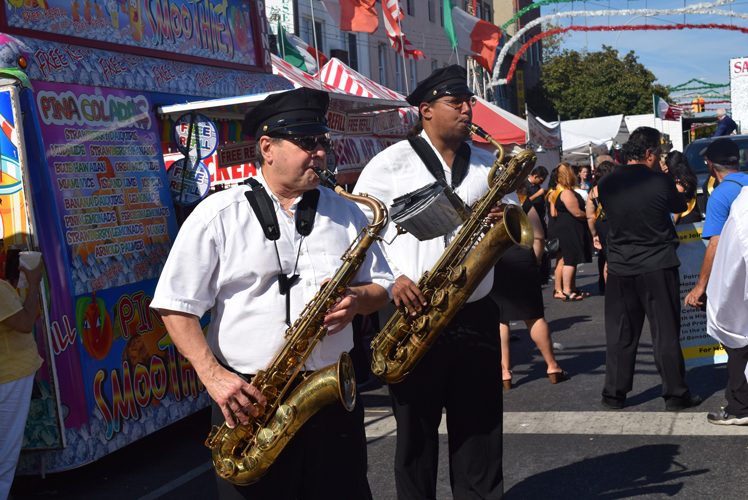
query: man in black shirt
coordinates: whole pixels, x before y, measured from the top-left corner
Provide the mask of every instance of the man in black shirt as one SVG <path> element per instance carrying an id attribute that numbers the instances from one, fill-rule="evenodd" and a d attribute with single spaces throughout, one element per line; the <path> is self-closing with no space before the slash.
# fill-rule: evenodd
<path id="1" fill-rule="evenodd" d="M 632 386 L 637 350 L 645 315 L 649 319 L 656 367 L 662 379 L 662 395 L 667 411 L 677 411 L 701 404 L 701 397 L 692 395 L 684 379 L 685 365 L 679 341 L 680 325 L 679 275 L 678 268 L 680 264 L 676 251 L 679 239 L 670 217 L 670 213 L 681 213 L 687 209 L 684 195 L 678 192 L 671 176 L 662 173 L 660 163 L 660 132 L 653 128 L 641 127 L 633 132 L 623 150 L 626 164 L 602 179 L 598 185 L 599 199 L 606 212 L 610 227 L 607 240 L 608 272 L 605 300 L 605 316 L 607 349 L 606 380 L 602 395 L 602 406 L 609 409 L 621 409 Z"/>
<path id="2" fill-rule="evenodd" d="M 541 186 L 548 176 L 548 172 L 546 168 L 541 166 L 536 166 L 526 180 L 526 189 L 527 195 L 532 202 L 535 209 L 542 223 L 546 238 L 547 236 L 547 228 L 545 220 L 545 200 L 544 196 L 547 190 Z"/>

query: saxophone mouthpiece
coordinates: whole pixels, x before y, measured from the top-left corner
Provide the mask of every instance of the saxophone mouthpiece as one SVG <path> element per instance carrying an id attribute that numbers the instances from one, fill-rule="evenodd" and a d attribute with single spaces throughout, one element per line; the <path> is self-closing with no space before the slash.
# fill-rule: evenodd
<path id="1" fill-rule="evenodd" d="M 468 127 L 474 135 L 478 135 L 483 138 L 485 139 L 488 135 L 488 133 L 483 129 L 479 126 L 473 123 L 468 123 Z"/>
<path id="2" fill-rule="evenodd" d="M 317 175 L 320 180 L 322 185 L 335 191 L 337 187 L 341 187 L 332 173 L 328 169 L 313 168 L 314 173 Z"/>

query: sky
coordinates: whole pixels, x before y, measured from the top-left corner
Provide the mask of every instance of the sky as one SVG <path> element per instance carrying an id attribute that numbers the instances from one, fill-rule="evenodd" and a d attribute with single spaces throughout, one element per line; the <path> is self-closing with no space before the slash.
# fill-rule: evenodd
<path id="1" fill-rule="evenodd" d="M 695 78 L 713 84 L 729 84 L 729 59 L 748 56 L 748 34 L 716 29 L 685 29 L 669 31 L 621 31 L 617 41 L 617 47 L 621 56 L 633 49 L 639 61 L 656 76 L 658 83 L 676 86 Z M 553 4 L 541 7 L 541 17 L 557 12 L 643 9 L 654 9 L 658 10 L 677 9 L 705 2 L 690 0 L 598 0 Z M 684 24 L 683 14 L 636 18 L 632 15 L 619 15 L 607 17 L 587 17 L 586 22 L 588 26 L 599 25 L 651 25 Z M 578 50 L 586 48 L 590 51 L 600 51 L 603 45 L 616 46 L 616 38 L 619 32 L 568 32 L 563 48 Z M 748 28 L 748 20 L 717 15 L 686 15 L 685 24 L 731 24 Z M 737 0 L 714 8 L 744 14 L 748 17 L 748 0 Z M 585 26 L 585 17 L 573 17 L 573 24 Z M 572 24 L 572 19 L 560 19 L 560 24 L 565 27 Z"/>

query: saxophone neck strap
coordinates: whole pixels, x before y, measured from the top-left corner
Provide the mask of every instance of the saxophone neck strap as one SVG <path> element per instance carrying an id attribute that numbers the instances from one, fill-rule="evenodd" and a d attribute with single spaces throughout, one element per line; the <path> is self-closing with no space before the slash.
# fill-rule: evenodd
<path id="1" fill-rule="evenodd" d="M 251 191 L 245 191 L 245 195 L 257 218 L 267 238 L 274 242 L 280 272 L 277 276 L 280 295 L 286 295 L 286 324 L 291 327 L 290 308 L 290 289 L 301 275 L 295 273 L 297 265 L 303 238 L 309 235 L 313 229 L 320 192 L 316 189 L 305 192 L 297 207 L 295 219 L 296 231 L 302 236 L 297 253 L 296 260 L 292 274 L 284 274 L 276 240 L 280 239 L 280 229 L 272 200 L 262 185 L 255 178 L 249 178 L 244 182 L 251 187 Z"/>
<path id="2" fill-rule="evenodd" d="M 408 138 L 410 145 L 419 157 L 429 171 L 436 180 L 446 181 L 441 162 L 434 150 L 423 137 L 418 136 Z M 454 161 L 451 170 L 452 178 L 451 187 L 454 191 L 461 183 L 467 174 L 470 162 L 471 150 L 468 144 L 463 142 L 456 152 Z"/>
<path id="3" fill-rule="evenodd" d="M 250 177 L 244 182 L 251 187 L 251 191 L 245 191 L 245 196 L 250 204 L 267 238 L 272 241 L 280 239 L 280 230 L 273 203 L 262 184 L 255 179 Z M 298 205 L 295 217 L 296 229 L 301 236 L 308 236 L 312 231 L 320 194 L 320 190 L 314 189 L 304 193 Z"/>

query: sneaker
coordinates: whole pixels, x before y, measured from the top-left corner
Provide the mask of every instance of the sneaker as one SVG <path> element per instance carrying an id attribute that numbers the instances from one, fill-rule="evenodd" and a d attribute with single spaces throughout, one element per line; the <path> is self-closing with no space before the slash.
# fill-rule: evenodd
<path id="1" fill-rule="evenodd" d="M 734 415 L 731 415 L 725 412 L 722 408 L 719 412 L 710 412 L 707 416 L 708 422 L 717 425 L 748 425 L 748 417 L 738 417 Z"/>
<path id="2" fill-rule="evenodd" d="M 690 398 L 684 401 L 679 404 L 670 405 L 670 406 L 666 405 L 666 411 L 681 411 L 690 408 L 698 406 L 703 402 L 700 396 L 690 396 Z"/>
<path id="3" fill-rule="evenodd" d="M 601 404 L 604 410 L 612 410 L 616 411 L 624 409 L 623 408 L 623 403 L 615 402 L 617 403 L 610 403 L 603 398 L 601 401 Z"/>

